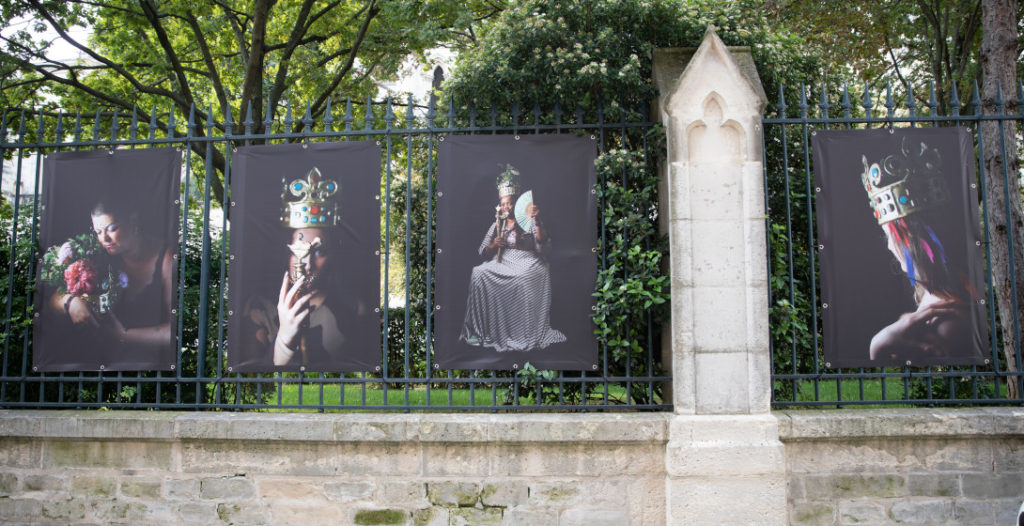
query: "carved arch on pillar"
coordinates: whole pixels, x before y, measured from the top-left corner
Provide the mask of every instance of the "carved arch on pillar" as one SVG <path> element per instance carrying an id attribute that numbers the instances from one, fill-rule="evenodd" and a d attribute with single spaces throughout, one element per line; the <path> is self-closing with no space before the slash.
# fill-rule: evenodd
<path id="1" fill-rule="evenodd" d="M 727 107 L 723 98 L 716 92 L 712 90 L 705 98 L 701 106 L 702 110 L 702 118 L 694 121 L 686 128 L 687 146 L 687 155 L 690 163 L 725 162 L 745 161 L 743 147 L 746 134 L 738 121 L 725 118 Z"/>

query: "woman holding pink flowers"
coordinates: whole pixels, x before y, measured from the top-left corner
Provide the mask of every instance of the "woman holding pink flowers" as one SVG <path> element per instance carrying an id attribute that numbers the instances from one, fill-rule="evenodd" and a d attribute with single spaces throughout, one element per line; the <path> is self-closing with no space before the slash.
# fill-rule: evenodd
<path id="1" fill-rule="evenodd" d="M 174 268 L 173 253 L 159 238 L 145 235 L 138 214 L 107 202 L 100 202 L 91 211 L 91 234 L 67 241 L 56 250 L 51 250 L 51 268 L 58 279 L 63 268 L 63 285 L 49 298 L 48 307 L 58 315 L 63 314 L 71 324 L 123 352 L 143 347 L 149 350 L 169 350 L 172 346 L 171 306 Z"/>

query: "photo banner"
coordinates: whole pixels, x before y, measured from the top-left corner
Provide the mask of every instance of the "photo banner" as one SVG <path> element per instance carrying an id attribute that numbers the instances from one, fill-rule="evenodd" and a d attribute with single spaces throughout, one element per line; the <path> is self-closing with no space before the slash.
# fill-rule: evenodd
<path id="1" fill-rule="evenodd" d="M 380 293 L 380 148 L 375 142 L 358 142 L 276 145 L 240 147 L 233 156 L 231 191 L 231 224 L 228 359 L 229 372 L 312 371 L 375 371 L 381 364 Z"/>
<path id="2" fill-rule="evenodd" d="M 177 256 L 178 251 L 180 174 L 182 154 L 174 148 L 81 151 L 50 154 L 43 160 L 43 187 L 39 243 L 41 255 L 38 269 L 33 336 L 33 371 L 96 371 L 171 370 L 175 367 L 177 318 L 172 312 L 177 306 Z"/>
<path id="3" fill-rule="evenodd" d="M 597 346 L 592 319 L 597 263 L 597 199 L 594 191 L 596 148 L 593 138 L 564 135 L 449 136 L 441 143 L 438 155 L 435 320 L 435 364 L 442 369 L 518 369 L 529 363 L 538 369 L 592 370 L 597 367 Z"/>
<path id="4" fill-rule="evenodd" d="M 965 128 L 917 128 L 913 129 L 840 130 L 816 131 L 812 139 L 817 193 L 816 205 L 821 267 L 821 297 L 826 367 L 930 366 L 986 363 L 988 329 L 984 304 L 983 251 L 980 241 L 974 152 L 970 134 Z"/>

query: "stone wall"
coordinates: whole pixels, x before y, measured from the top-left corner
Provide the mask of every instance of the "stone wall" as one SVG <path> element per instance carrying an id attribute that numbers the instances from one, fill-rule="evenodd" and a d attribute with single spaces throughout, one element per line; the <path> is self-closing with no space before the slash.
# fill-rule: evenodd
<path id="1" fill-rule="evenodd" d="M 914 524 L 1015 525 L 1017 512 L 1024 497 L 1024 408 L 996 408 L 988 409 L 907 409 L 778 412 L 781 439 L 786 445 L 790 523 L 794 525 Z"/>
<path id="2" fill-rule="evenodd" d="M 264 525 L 375 524 L 417 525 L 646 526 L 678 524 L 669 514 L 671 480 L 665 465 L 684 463 L 698 473 L 724 469 L 707 463 L 758 463 L 753 450 L 723 439 L 703 449 L 710 457 L 678 459 L 666 436 L 680 418 L 669 414 L 434 415 L 0 411 L 0 524 Z M 785 451 L 790 525 L 905 524 L 1011 525 L 1024 494 L 1024 408 L 789 411 L 773 413 Z M 677 503 L 695 509 L 721 500 L 718 518 L 701 524 L 728 524 L 730 517 L 752 514 L 728 507 L 725 496 L 711 493 Z M 705 437 L 729 422 L 698 416 L 686 420 Z M 780 524 L 770 520 L 733 523 Z"/>
<path id="3" fill-rule="evenodd" d="M 665 524 L 665 415 L 351 415 L 134 412 L 60 412 L 0 411 L 0 523 L 62 524 L 203 525 L 476 525 L 480 524 L 593 526 L 660 525 Z"/>

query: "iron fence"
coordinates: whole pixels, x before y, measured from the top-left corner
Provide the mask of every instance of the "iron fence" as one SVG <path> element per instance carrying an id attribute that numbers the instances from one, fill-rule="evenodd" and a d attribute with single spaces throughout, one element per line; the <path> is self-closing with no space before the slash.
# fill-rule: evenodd
<path id="1" fill-rule="evenodd" d="M 405 101 L 346 101 L 343 108 L 327 105 L 323 115 L 294 117 L 290 103 L 281 114 L 255 121 L 251 106 L 244 121 L 235 123 L 229 107 L 221 116 L 193 107 L 187 112 L 97 111 L 93 114 L 7 110 L 0 125 L 0 152 L 11 168 L 15 191 L 4 201 L 2 265 L 8 274 L 0 283 L 4 311 L 0 407 L 351 411 L 355 410 L 443 411 L 604 410 L 664 410 L 672 407 L 661 398 L 662 386 L 671 380 L 657 358 L 659 328 L 650 313 L 637 313 L 647 325 L 645 349 L 624 354 L 601 344 L 598 371 L 491 371 L 436 370 L 432 365 L 432 313 L 434 204 L 433 188 L 439 139 L 452 134 L 592 134 L 601 151 L 626 148 L 647 156 L 648 135 L 655 128 L 645 108 L 629 108 L 619 103 L 545 107 L 522 111 L 518 104 L 436 102 L 416 104 L 411 96 Z M 244 374 L 226 372 L 225 332 L 230 220 L 222 211 L 230 208 L 232 149 L 243 145 L 373 139 L 382 145 L 382 220 L 381 371 L 360 373 L 313 372 Z M 41 157 L 47 153 L 70 150 L 159 147 L 173 146 L 185 151 L 180 205 L 181 239 L 178 256 L 177 359 L 175 371 L 37 373 L 31 370 L 31 308 L 36 267 Z M 606 221 L 600 219 L 602 247 L 598 258 L 602 269 L 606 263 Z M 648 237 L 629 241 L 649 246 L 659 241 Z M 30 180 L 35 190 L 23 194 L 19 189 Z M 394 263 L 403 262 L 404 272 L 398 275 Z M 389 305 L 398 288 L 398 305 Z M 601 176 L 599 187 L 613 183 Z M 600 214 L 607 213 L 602 199 Z"/>
<path id="2" fill-rule="evenodd" d="M 1018 86 L 1016 97 L 994 97 L 994 111 L 984 111 L 976 83 L 968 102 L 962 103 L 954 85 L 948 105 L 936 99 L 934 85 L 922 99 L 916 98 L 911 87 L 897 98 L 889 85 L 882 94 L 873 94 L 867 85 L 853 101 L 846 85 L 837 94 L 826 87 L 780 88 L 773 110 L 763 117 L 768 256 L 771 320 L 773 407 L 873 405 L 903 406 L 1020 404 L 1021 400 L 1008 397 L 1008 393 L 1023 391 L 1020 314 L 1016 288 L 1012 288 L 1013 304 L 1010 313 L 1000 312 L 995 307 L 990 222 L 985 180 L 993 177 L 1005 191 L 1004 200 L 1023 199 L 1009 193 L 1011 178 L 1021 178 L 1021 173 L 1010 173 L 1005 162 L 1001 173 L 987 173 L 984 158 L 985 143 L 979 139 L 982 122 L 997 123 L 1003 159 L 1020 159 L 1022 141 L 1019 127 L 1024 118 L 1024 87 Z M 818 252 L 813 174 L 810 138 L 815 130 L 834 128 L 859 129 L 886 127 L 933 127 L 965 126 L 973 136 L 981 200 L 982 237 L 985 250 L 985 277 L 989 330 L 987 365 L 981 366 L 884 367 L 847 369 L 828 367 L 823 354 Z M 1014 243 L 1024 243 L 1024 237 L 1010 224 L 1008 257 L 1012 263 Z M 1003 354 L 1005 338 L 1012 337 L 1010 359 Z M 1010 284 L 1015 287 L 1016 275 L 1011 273 Z"/>

